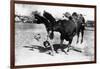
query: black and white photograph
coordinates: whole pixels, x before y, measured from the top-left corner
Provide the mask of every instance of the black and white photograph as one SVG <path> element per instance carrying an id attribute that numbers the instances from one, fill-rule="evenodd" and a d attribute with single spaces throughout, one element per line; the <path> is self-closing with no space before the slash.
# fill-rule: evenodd
<path id="1" fill-rule="evenodd" d="M 14 13 L 14 20 L 15 30 L 14 28 L 15 33 L 14 38 L 15 36 L 15 64 L 16 66 L 25 65 L 34 65 L 49 64 L 66 63 L 85 62 L 90 62 L 95 61 L 95 8 L 89 7 L 76 7 L 67 5 L 65 6 L 53 5 L 33 4 L 15 3 L 14 6 L 15 6 Z"/>

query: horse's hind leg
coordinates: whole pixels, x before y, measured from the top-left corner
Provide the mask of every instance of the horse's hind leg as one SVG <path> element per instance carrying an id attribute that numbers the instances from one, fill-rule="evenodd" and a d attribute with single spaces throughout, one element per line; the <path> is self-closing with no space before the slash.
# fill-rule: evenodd
<path id="1" fill-rule="evenodd" d="M 77 42 L 76 43 L 80 42 L 79 41 L 79 34 L 81 33 L 77 32 Z"/>
<path id="2" fill-rule="evenodd" d="M 69 51 L 71 47 L 72 39 L 74 38 L 72 38 L 69 40 L 67 52 L 69 52 Z"/>
<path id="3" fill-rule="evenodd" d="M 82 36 L 81 40 L 81 44 L 83 41 L 84 31 L 84 27 L 81 31 L 81 38 Z"/>

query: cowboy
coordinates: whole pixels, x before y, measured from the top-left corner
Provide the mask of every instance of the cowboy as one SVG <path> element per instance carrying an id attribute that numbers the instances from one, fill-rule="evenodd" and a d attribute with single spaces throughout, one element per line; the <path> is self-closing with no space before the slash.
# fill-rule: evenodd
<path id="1" fill-rule="evenodd" d="M 81 21 L 82 25 L 84 28 L 85 30 L 85 19 L 81 13 L 79 16 L 79 18 Z"/>
<path id="2" fill-rule="evenodd" d="M 78 19 L 78 14 L 75 12 L 73 12 L 72 17 L 75 23 Z"/>
<path id="3" fill-rule="evenodd" d="M 43 44 L 48 51 L 47 50 L 47 54 L 49 54 L 53 56 L 53 55 L 50 43 L 47 39 L 46 41 L 43 42 Z"/>

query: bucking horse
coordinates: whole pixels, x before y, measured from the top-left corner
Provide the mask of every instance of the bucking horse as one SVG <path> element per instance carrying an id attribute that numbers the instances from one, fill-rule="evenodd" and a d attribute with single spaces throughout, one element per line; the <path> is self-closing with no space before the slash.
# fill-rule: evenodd
<path id="1" fill-rule="evenodd" d="M 61 34 L 60 37 L 61 42 L 60 43 L 60 47 L 63 46 L 63 41 L 65 40 L 69 42 L 67 46 L 68 46 L 67 52 L 70 50 L 71 44 L 74 36 L 77 35 L 79 38 L 79 33 L 82 32 L 82 38 L 81 42 L 83 42 L 83 38 L 84 32 L 83 34 L 84 29 L 82 28 L 81 30 L 82 25 L 83 24 L 79 22 L 81 21 L 76 21 L 78 22 L 74 21 L 75 19 L 73 21 L 73 17 L 71 16 L 70 15 L 69 20 L 63 19 L 62 21 L 61 19 L 56 21 L 56 19 L 52 16 L 53 15 L 49 13 L 45 11 L 44 10 L 43 16 L 42 16 L 38 14 L 33 15 L 35 16 L 35 19 L 37 19 L 37 23 L 43 23 L 46 27 L 47 33 L 48 31 L 48 35 L 50 38 L 51 39 L 55 38 L 54 37 L 54 31 L 56 31 L 60 33 Z M 64 49 L 63 48 L 63 52 L 66 54 L 67 54 Z M 78 38 L 77 41 L 78 43 Z M 52 50 L 53 52 L 53 47 Z"/>
<path id="2" fill-rule="evenodd" d="M 77 35 L 77 44 L 79 41 L 79 36 L 81 32 L 81 44 L 83 42 L 84 30 L 85 24 L 84 26 L 85 22 L 85 19 L 84 18 L 80 16 L 79 18 L 77 14 L 77 18 L 76 16 L 77 19 L 74 18 L 74 15 L 75 17 L 77 13 L 75 12 L 71 15 L 73 16 L 69 16 L 67 21 L 67 19 L 62 19 L 61 21 L 61 19 L 56 21 L 56 19 L 54 19 L 54 17 L 49 13 L 45 11 L 43 15 L 44 15 L 44 17 L 48 19 L 50 21 L 52 25 L 52 29 L 53 29 L 50 35 L 50 37 L 51 37 L 55 36 L 53 34 L 54 31 L 60 32 L 61 36 L 60 34 L 60 41 L 61 39 L 60 46 L 64 45 L 63 44 L 63 42 L 64 40 L 69 41 L 68 46 L 68 50 L 67 50 L 68 52 L 71 46 L 72 41 L 74 36 Z M 55 21 L 52 21 L 53 20 Z"/>

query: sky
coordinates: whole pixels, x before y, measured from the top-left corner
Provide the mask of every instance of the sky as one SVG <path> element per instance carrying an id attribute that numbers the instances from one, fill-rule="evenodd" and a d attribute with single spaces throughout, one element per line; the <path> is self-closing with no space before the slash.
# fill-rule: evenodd
<path id="1" fill-rule="evenodd" d="M 34 5 L 30 4 L 32 5 L 28 4 L 15 4 L 15 14 L 25 15 L 29 15 L 27 16 L 31 15 L 32 10 L 33 11 L 37 11 L 36 10 L 40 12 L 42 16 L 44 10 L 50 13 L 56 18 L 62 18 L 63 14 L 63 13 L 68 12 L 71 14 L 74 12 L 76 12 L 80 14 L 84 14 L 82 15 L 84 16 L 86 20 L 94 20 L 94 8 L 87 8 L 75 7 L 61 6 L 57 6 L 43 5 L 36 5 L 32 4 Z"/>

